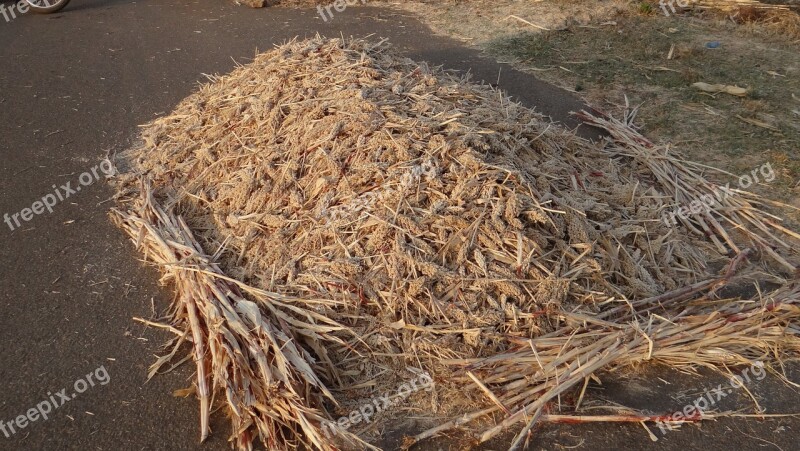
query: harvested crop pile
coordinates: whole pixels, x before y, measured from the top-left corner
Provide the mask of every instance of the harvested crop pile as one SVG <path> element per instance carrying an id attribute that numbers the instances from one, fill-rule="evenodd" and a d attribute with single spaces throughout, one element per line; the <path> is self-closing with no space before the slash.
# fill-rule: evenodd
<path id="1" fill-rule="evenodd" d="M 586 120 L 609 130 L 613 138 L 602 146 L 578 138 L 495 91 L 397 56 L 384 43 L 315 39 L 283 45 L 225 76 L 215 77 L 168 115 L 143 127 L 141 144 L 127 154 L 114 218 L 174 287 L 176 295 L 169 319 L 178 335 L 172 349 L 154 365 L 153 372 L 177 355 L 180 345 L 191 341 L 197 370 L 196 389 L 202 407 L 201 438 L 208 436 L 208 418 L 216 403 L 226 406 L 236 447 L 246 449 L 257 436 L 268 449 L 358 447 L 360 438 L 344 431 L 332 438 L 321 431 L 321 423 L 347 414 L 362 399 L 414 377 L 412 369 L 429 372 L 435 383 L 433 394 L 412 398 L 443 419 L 441 426 L 408 439 L 406 444 L 493 414 L 497 424 L 479 434 L 481 441 L 516 423 L 555 420 L 546 410 L 551 399 L 586 382 L 591 374 L 650 359 L 680 366 L 738 364 L 758 359 L 773 361 L 798 352 L 798 284 L 779 278 L 795 271 L 797 235 L 779 225 L 779 219 L 758 209 L 765 202 L 745 193 L 718 195 L 721 188 L 702 177 L 700 166 L 674 158 L 667 148 L 652 145 L 625 122 L 584 114 Z M 782 286 L 752 302 L 718 301 L 714 294 L 744 269 L 760 262 Z M 716 192 L 715 208 L 691 213 L 673 227 L 663 220 L 664 212 Z M 723 268 L 721 275 L 707 268 L 710 261 Z M 448 423 L 447 416 L 472 412 Z M 638 422 L 659 419 L 629 416 Z"/>

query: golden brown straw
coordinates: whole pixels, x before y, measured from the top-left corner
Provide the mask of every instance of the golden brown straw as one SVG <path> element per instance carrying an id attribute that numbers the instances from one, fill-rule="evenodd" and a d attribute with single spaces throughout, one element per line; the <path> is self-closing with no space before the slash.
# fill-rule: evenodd
<path id="1" fill-rule="evenodd" d="M 571 421 L 552 410 L 560 395 L 580 387 L 594 374 L 649 360 L 677 366 L 743 364 L 758 358 L 772 363 L 798 352 L 798 286 L 786 280 L 796 268 L 798 236 L 761 208 L 764 201 L 737 191 L 715 207 L 671 227 L 662 220 L 662 213 L 717 189 L 699 168 L 637 134 L 629 123 L 596 113 L 583 119 L 609 130 L 612 139 L 602 144 L 585 141 L 493 90 L 398 56 L 382 42 L 317 38 L 287 43 L 204 85 L 170 114 L 142 127 L 142 142 L 119 162 L 129 168 L 118 181 L 119 201 L 114 217 L 177 292 L 167 328 L 177 334 L 171 348 L 150 372 L 177 358 L 181 344 L 191 343 L 201 410 L 201 440 L 209 434 L 209 414 L 222 405 L 231 419 L 234 446 L 246 450 L 257 437 L 268 449 L 366 447 L 365 439 L 340 429 L 334 438 L 321 432 L 321 423 L 349 414 L 363 400 L 402 384 L 414 367 L 430 372 L 437 386 L 432 396 L 421 392 L 408 401 L 436 415 L 442 425 L 407 440 L 407 444 L 491 416 L 497 423 L 475 434 L 482 441 L 519 422 L 528 423 L 513 445 L 520 447 L 539 421 Z M 748 301 L 715 299 L 715 293 L 758 264 L 782 286 Z M 631 414 L 601 416 L 609 421 L 652 421 L 651 417 Z"/>

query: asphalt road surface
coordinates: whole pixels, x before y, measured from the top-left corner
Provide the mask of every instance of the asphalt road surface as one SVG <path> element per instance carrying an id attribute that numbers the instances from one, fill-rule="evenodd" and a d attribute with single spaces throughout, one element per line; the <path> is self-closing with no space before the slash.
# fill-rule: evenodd
<path id="1" fill-rule="evenodd" d="M 167 335 L 134 322 L 132 317 L 148 317 L 167 306 L 171 294 L 158 284 L 158 272 L 140 261 L 140 255 L 108 219 L 111 192 L 97 166 L 106 153 L 126 149 L 136 137 L 137 126 L 169 111 L 205 79 L 204 74 L 225 73 L 257 52 L 289 39 L 319 34 L 386 37 L 409 56 L 451 69 L 471 72 L 475 79 L 497 84 L 522 102 L 574 127 L 567 113 L 582 107 L 574 98 L 523 73 L 501 66 L 450 40 L 436 36 L 408 15 L 385 9 L 350 7 L 325 24 L 315 11 L 269 8 L 253 10 L 221 0 L 183 1 L 74 0 L 63 12 L 47 16 L 23 15 L 7 22 L 0 17 L 0 214 L 10 215 L 0 228 L 0 450 L 118 450 L 227 449 L 228 424 L 221 414 L 212 419 L 212 438 L 200 445 L 197 399 L 171 396 L 174 390 L 191 386 L 191 364 L 147 381 L 147 370 Z M 530 449 L 800 449 L 797 438 L 800 421 L 791 418 L 722 420 L 663 434 L 653 427 L 659 440 L 654 442 L 640 425 L 546 426 L 536 431 Z M 685 405 L 665 394 L 683 390 L 692 400 L 721 381 L 713 378 L 688 376 L 657 367 L 632 376 L 608 376 L 604 386 L 589 389 L 595 396 L 662 413 Z M 799 396 L 770 377 L 749 386 L 770 413 L 800 411 Z M 394 450 L 401 435 L 420 427 L 413 419 L 401 418 L 385 434 L 384 446 Z M 416 449 L 460 449 L 465 446 L 456 436 L 421 444 Z M 739 393 L 728 397 L 729 405 L 753 408 Z M 505 442 L 492 443 L 487 449 L 502 449 Z M 793 367 L 788 375 L 797 381 L 800 374 Z M 34 408 L 33 421 L 20 419 Z M 585 128 L 582 133 L 592 137 L 596 132 Z"/>

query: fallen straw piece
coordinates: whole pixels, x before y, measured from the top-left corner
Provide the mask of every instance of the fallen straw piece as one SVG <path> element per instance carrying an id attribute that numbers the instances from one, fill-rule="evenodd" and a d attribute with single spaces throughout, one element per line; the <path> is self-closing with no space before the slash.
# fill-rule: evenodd
<path id="1" fill-rule="evenodd" d="M 712 93 L 724 93 L 732 95 L 741 97 L 747 95 L 748 89 L 739 87 L 737 86 L 721 84 L 711 84 L 703 82 L 697 82 L 692 84 L 692 88 L 693 87 L 702 91 Z"/>

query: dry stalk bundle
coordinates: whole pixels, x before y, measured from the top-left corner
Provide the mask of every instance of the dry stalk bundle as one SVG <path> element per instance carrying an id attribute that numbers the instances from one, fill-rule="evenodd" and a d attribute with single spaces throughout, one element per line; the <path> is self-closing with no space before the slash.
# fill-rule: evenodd
<path id="1" fill-rule="evenodd" d="M 718 370 L 722 368 L 778 358 L 785 355 L 797 355 L 800 350 L 800 331 L 797 327 L 797 319 L 800 312 L 800 283 L 785 286 L 765 297 L 749 300 L 728 299 L 724 300 L 702 298 L 693 300 L 682 300 L 675 292 L 671 298 L 661 297 L 660 302 L 645 300 L 611 322 L 579 313 L 562 312 L 566 326 L 555 333 L 527 340 L 518 340 L 516 351 L 484 359 L 451 360 L 445 363 L 462 366 L 464 371 L 490 388 L 497 405 L 464 416 L 474 418 L 501 411 L 500 406 L 517 406 L 516 410 L 507 415 L 495 426 L 484 431 L 479 438 L 482 443 L 519 421 L 530 420 L 532 415 L 544 408 L 560 394 L 581 383 L 587 383 L 591 375 L 600 368 L 608 372 L 649 361 L 677 367 L 704 366 Z M 422 433 L 410 440 L 408 445 L 455 426 L 452 422 Z M 639 422 L 660 420 L 639 415 Z M 634 421 L 629 417 L 625 419 L 609 419 L 605 421 Z M 642 315 L 643 309 L 653 311 Z"/>
<path id="2" fill-rule="evenodd" d="M 333 449 L 318 428 L 322 415 L 306 395 L 310 388 L 334 401 L 333 397 L 311 368 L 312 359 L 308 352 L 294 343 L 291 327 L 276 307 L 281 305 L 281 296 L 257 290 L 257 297 L 266 311 L 244 297 L 244 293 L 254 290 L 225 276 L 221 270 L 201 249 L 183 219 L 166 213 L 153 198 L 151 188 L 142 185 L 143 202 L 138 211 L 129 213 L 115 211 L 118 224 L 129 233 L 141 250 L 164 270 L 162 281 L 175 284 L 176 294 L 170 321 L 185 328 L 176 341 L 175 350 L 185 341 L 192 341 L 197 372 L 196 391 L 201 403 L 201 442 L 209 435 L 209 417 L 214 395 L 225 396 L 230 415 L 237 449 L 249 449 L 255 432 L 269 449 L 278 449 L 299 439 L 303 445 L 318 449 Z M 293 326 L 301 328 L 306 333 L 324 333 L 345 328 L 310 311 L 305 316 L 310 322 L 302 322 L 292 319 Z M 171 357 L 156 362 L 151 369 L 152 377 Z"/>
<path id="3" fill-rule="evenodd" d="M 224 404 L 232 420 L 232 439 L 237 448 L 247 448 L 256 436 L 271 449 L 354 447 L 368 446 L 343 430 L 335 439 L 320 434 L 320 421 L 347 413 L 352 398 L 372 396 L 368 388 L 397 387 L 407 367 L 422 367 L 433 376 L 442 404 L 426 401 L 441 418 L 471 408 L 476 412 L 419 435 L 420 439 L 489 414 L 501 414 L 500 423 L 478 437 L 485 440 L 521 419 L 564 420 L 548 410 L 551 401 L 597 372 L 651 359 L 678 365 L 718 365 L 750 359 L 772 349 L 774 359 L 797 351 L 797 286 L 788 285 L 756 302 L 711 302 L 712 294 L 744 264 L 748 246 L 758 247 L 760 254 L 793 270 L 797 236 L 748 201 L 735 199 L 702 221 L 713 234 L 693 236 L 694 222 L 669 228 L 660 214 L 675 201 L 691 200 L 710 185 L 687 163 L 660 155 L 626 123 L 597 116 L 585 119 L 609 129 L 616 140 L 610 145 L 588 143 L 494 90 L 395 55 L 384 43 L 318 38 L 285 44 L 224 76 L 215 77 L 168 115 L 143 127 L 142 142 L 126 156 L 131 170 L 120 178 L 116 220 L 177 291 L 170 322 L 178 337 L 172 351 L 157 361 L 152 372 L 175 356 L 181 343 L 192 342 L 204 439 L 213 403 Z M 705 264 L 726 258 L 730 250 L 738 251 L 724 275 L 716 277 Z"/>
<path id="4" fill-rule="evenodd" d="M 707 236 L 721 253 L 734 255 L 741 252 L 741 243 L 747 243 L 765 253 L 791 273 L 797 273 L 798 269 L 796 265 L 787 261 L 772 248 L 792 251 L 792 241 L 781 239 L 787 237 L 800 239 L 800 235 L 778 224 L 781 220 L 763 210 L 760 206 L 772 202 L 747 191 L 713 183 L 705 178 L 701 173 L 715 168 L 684 160 L 667 145 L 656 145 L 638 133 L 632 126 L 632 115 L 621 121 L 601 113 L 596 116 L 586 112 L 582 112 L 577 115 L 587 123 L 607 130 L 610 135 L 610 144 L 605 150 L 612 158 L 626 156 L 646 170 L 673 202 L 670 206 L 673 210 L 695 204 L 708 206 L 697 212 L 690 211 L 685 215 L 677 216 L 686 228 L 700 236 Z M 739 236 L 731 237 L 729 231 Z"/>

